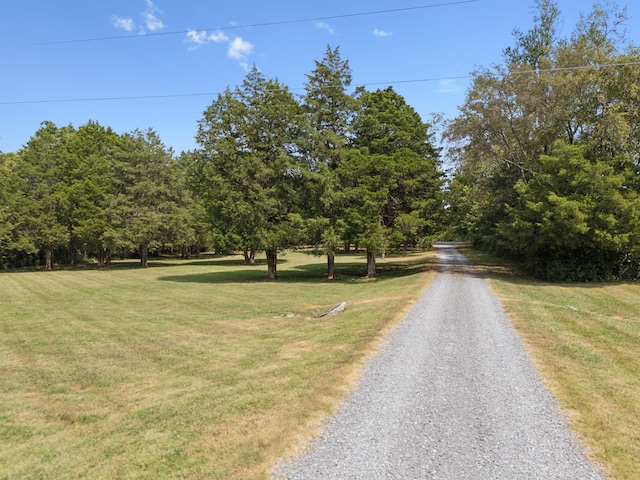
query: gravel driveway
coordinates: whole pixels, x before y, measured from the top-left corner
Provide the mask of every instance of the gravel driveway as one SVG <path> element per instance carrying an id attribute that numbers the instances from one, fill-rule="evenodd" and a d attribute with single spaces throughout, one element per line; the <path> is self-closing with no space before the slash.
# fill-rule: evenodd
<path id="1" fill-rule="evenodd" d="M 605 478 L 585 456 L 525 353 L 521 342 L 485 281 L 469 272 L 465 259 L 451 243 L 437 246 L 443 269 L 410 312 L 391 333 L 374 358 L 368 363 L 356 388 L 335 415 L 327 421 L 322 433 L 298 459 L 280 462 L 272 474 L 275 479 L 545 479 L 601 479 Z"/>

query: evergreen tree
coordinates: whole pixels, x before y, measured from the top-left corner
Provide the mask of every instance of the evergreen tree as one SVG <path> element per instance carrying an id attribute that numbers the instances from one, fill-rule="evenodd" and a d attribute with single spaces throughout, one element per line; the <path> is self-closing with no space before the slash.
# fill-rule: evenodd
<path id="1" fill-rule="evenodd" d="M 114 246 L 138 252 L 141 267 L 148 267 L 149 252 L 172 243 L 172 228 L 181 214 L 180 195 L 181 182 L 177 176 L 178 169 L 171 150 L 166 148 L 156 133 L 150 129 L 144 132 L 138 130 L 121 136 L 114 165 L 115 190 L 109 204 L 109 222 L 110 228 L 105 234 L 105 241 Z"/>
<path id="2" fill-rule="evenodd" d="M 434 234 L 439 225 L 442 214 L 442 174 L 439 168 L 438 153 L 430 141 L 429 125 L 424 123 L 414 109 L 407 105 L 403 97 L 390 88 L 373 92 L 360 91 L 361 106 L 353 120 L 352 149 L 339 171 L 347 200 L 346 221 L 357 235 L 357 242 L 367 249 L 367 277 L 376 276 L 375 258 L 378 253 L 384 254 L 390 243 L 406 244 L 408 215 L 421 221 L 422 236 Z"/>
<path id="3" fill-rule="evenodd" d="M 327 277 L 331 280 L 334 276 L 334 259 L 336 250 L 340 242 L 339 233 L 340 218 L 342 215 L 340 197 L 340 186 L 335 172 L 342 163 L 346 153 L 349 136 L 350 121 L 355 111 L 356 105 L 355 99 L 346 91 L 351 83 L 351 71 L 348 61 L 342 60 L 338 46 L 333 50 L 329 45 L 322 60 L 315 62 L 315 68 L 307 77 L 303 107 L 308 120 L 309 132 L 303 150 L 309 162 L 310 180 L 310 190 L 313 194 L 313 200 L 307 204 L 307 215 L 313 243 L 321 246 L 327 257 Z"/>
<path id="4" fill-rule="evenodd" d="M 269 279 L 277 279 L 277 255 L 279 251 L 299 245 L 303 229 L 301 211 L 305 196 L 305 164 L 300 154 L 299 143 L 302 120 L 300 107 L 288 89 L 276 80 L 268 80 L 254 66 L 240 86 L 222 93 L 204 113 L 204 117 L 200 122 L 197 138 L 200 147 L 195 153 L 197 160 L 196 173 L 199 185 L 198 191 L 217 230 L 239 237 L 245 248 L 265 250 L 267 258 Z"/>
<path id="5" fill-rule="evenodd" d="M 39 129 L 20 152 L 14 178 L 21 195 L 14 197 L 15 201 L 14 249 L 28 253 L 44 252 L 46 270 L 53 269 L 55 249 L 68 246 L 70 238 L 67 223 L 69 204 L 67 177 L 68 155 L 68 140 L 73 131 L 73 127 L 58 128 L 53 122 L 44 122 Z"/>
<path id="6" fill-rule="evenodd" d="M 19 159 L 18 155 L 14 153 L 0 153 L 0 269 L 11 267 L 14 263 L 13 245 L 13 238 L 19 219 L 16 211 L 19 195 L 18 187 L 19 183 L 15 175 L 16 166 Z"/>
<path id="7" fill-rule="evenodd" d="M 119 139 L 118 135 L 109 128 L 105 128 L 96 122 L 91 121 L 78 128 L 69 141 L 69 160 L 67 181 L 69 188 L 69 210 L 67 222 L 70 236 L 72 261 L 75 249 L 80 249 L 85 259 L 92 253 L 97 256 L 100 267 L 104 266 L 105 254 L 104 236 L 108 229 L 108 200 L 114 188 L 113 167 L 113 159 Z"/>

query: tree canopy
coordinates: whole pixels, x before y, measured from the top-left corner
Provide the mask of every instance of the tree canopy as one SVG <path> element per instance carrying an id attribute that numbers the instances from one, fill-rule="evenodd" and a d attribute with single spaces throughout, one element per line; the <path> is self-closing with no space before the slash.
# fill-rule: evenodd
<path id="1" fill-rule="evenodd" d="M 172 247 L 185 238 L 184 232 L 194 228 L 188 214 L 193 205 L 185 191 L 184 171 L 153 130 L 119 135 L 95 122 L 91 121 L 77 129 L 71 126 L 60 127 L 46 121 L 21 150 L 13 154 L 1 154 L 2 176 L 0 180 L 7 188 L 2 195 L 1 256 L 1 268 L 36 265 L 42 262 L 47 270 L 53 269 L 55 256 L 62 263 L 74 263 L 77 256 L 97 258 L 100 266 L 107 264 L 113 253 L 124 257 L 135 252 L 146 267 L 149 248 Z"/>
<path id="2" fill-rule="evenodd" d="M 638 165 L 640 160 L 639 99 L 640 50 L 625 40 L 621 32 L 626 13 L 609 5 L 595 5 L 591 12 L 584 14 L 569 38 L 559 38 L 556 30 L 561 12 L 552 0 L 537 0 L 533 28 L 526 32 L 514 31 L 515 45 L 504 50 L 504 64 L 477 71 L 459 116 L 450 123 L 447 133 L 458 166 L 450 188 L 453 220 L 461 233 L 478 245 L 521 262 L 527 271 L 541 278 L 560 280 L 598 280 L 638 275 Z"/>
<path id="3" fill-rule="evenodd" d="M 334 257 L 339 248 L 367 251 L 366 276 L 376 276 L 376 258 L 393 248 L 404 253 L 408 247 L 427 244 L 449 225 L 447 232 L 520 263 L 528 273 L 549 280 L 602 280 L 640 276 L 640 79 L 640 49 L 624 37 L 625 11 L 608 3 L 593 5 L 565 39 L 558 34 L 562 11 L 554 0 L 536 0 L 532 28 L 513 32 L 513 45 L 505 47 L 501 64 L 476 69 L 460 114 L 446 125 L 447 155 L 456 168 L 444 186 L 439 148 L 434 147 L 431 126 L 391 87 L 373 91 L 351 87 L 352 71 L 338 48 L 328 47 L 307 76 L 303 94 L 297 97 L 280 80 L 267 78 L 254 66 L 240 85 L 224 90 L 205 110 L 196 130 L 197 149 L 177 155 L 151 130 L 118 134 L 94 121 L 77 128 L 44 122 L 20 151 L 0 155 L 0 268 L 41 265 L 50 270 L 56 262 L 74 263 L 78 258 L 96 257 L 99 265 L 108 265 L 112 255 L 139 257 L 145 267 L 150 252 L 177 251 L 185 255 L 204 246 L 220 253 L 244 252 L 246 263 L 253 263 L 257 250 L 266 252 L 268 278 L 276 279 L 278 254 L 291 248 L 310 247 L 327 255 L 327 278 L 334 277 Z"/>
<path id="4" fill-rule="evenodd" d="M 430 126 L 391 88 L 374 92 L 350 91 L 351 73 L 348 61 L 342 59 L 338 48 L 327 47 L 325 54 L 308 76 L 304 94 L 297 98 L 280 80 L 267 78 L 254 66 L 241 84 L 218 95 L 206 109 L 198 123 L 196 150 L 175 155 L 152 129 L 119 134 L 91 120 L 77 129 L 70 125 L 62 128 L 46 121 L 19 152 L 0 155 L 0 206 L 0 247 L 2 268 L 43 264 L 49 270 L 57 263 L 70 263 L 95 257 L 99 266 L 109 266 L 112 256 L 137 256 L 144 268 L 153 252 L 178 252 L 188 256 L 193 249 L 211 248 L 220 253 L 244 252 L 246 263 L 254 263 L 256 250 L 266 252 L 268 279 L 276 279 L 278 254 L 289 249 L 310 247 L 328 254 L 328 278 L 334 278 L 334 257 L 339 247 L 368 249 L 367 276 L 376 276 L 375 256 L 396 249 L 428 243 L 442 217 L 441 179 L 438 152 L 431 143 Z"/>
<path id="5" fill-rule="evenodd" d="M 197 161 L 198 188 L 214 225 L 220 230 L 239 239 L 243 247 L 253 250 L 265 250 L 268 260 L 268 275 L 271 280 L 277 278 L 277 251 L 299 245 L 302 220 L 299 213 L 303 195 L 303 164 L 298 147 L 303 126 L 300 106 L 289 91 L 276 80 L 267 80 L 254 66 L 241 86 L 220 95 L 206 111 L 199 125 L 197 140 L 201 146 L 196 153 Z"/>

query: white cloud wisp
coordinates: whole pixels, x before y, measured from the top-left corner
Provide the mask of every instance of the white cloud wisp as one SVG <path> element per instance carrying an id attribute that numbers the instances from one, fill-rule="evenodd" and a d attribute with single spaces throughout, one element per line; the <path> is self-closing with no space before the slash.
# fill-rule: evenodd
<path id="1" fill-rule="evenodd" d="M 320 21 L 315 24 L 316 28 L 327 31 L 329 34 L 334 35 L 335 33 L 334 29 L 331 26 L 331 25 L 325 22 Z"/>
<path id="2" fill-rule="evenodd" d="M 187 43 L 191 43 L 195 45 L 194 49 L 195 48 L 206 45 L 212 42 L 215 43 L 224 43 L 229 41 L 229 37 L 223 32 L 219 31 L 214 32 L 209 34 L 205 31 L 198 31 L 191 28 L 187 33 Z"/>
<path id="3" fill-rule="evenodd" d="M 159 17 L 162 13 L 154 3 L 152 0 L 145 0 L 146 8 L 144 12 L 142 12 L 142 21 L 143 25 L 137 25 L 135 21 L 130 17 L 112 16 L 112 24 L 114 28 L 127 31 L 128 32 L 132 32 L 137 28 L 140 35 L 144 35 L 147 31 L 156 32 L 166 27 L 163 22 Z"/>
<path id="4" fill-rule="evenodd" d="M 117 29 L 121 29 L 130 32 L 135 28 L 135 24 L 133 19 L 120 17 L 114 15 L 112 18 L 112 25 Z"/>
<path id="5" fill-rule="evenodd" d="M 143 15 L 147 29 L 153 32 L 163 29 L 165 25 L 162 21 L 157 15 L 163 14 L 153 2 L 152 0 L 146 0 L 147 8 L 143 14 Z"/>
<path id="6" fill-rule="evenodd" d="M 240 37 L 235 37 L 232 39 L 223 32 L 219 30 L 212 33 L 207 33 L 207 31 L 198 31 L 194 29 L 190 29 L 187 33 L 187 37 L 185 42 L 191 44 L 190 50 L 196 50 L 211 43 L 215 43 L 219 44 L 224 43 L 228 44 L 227 51 L 227 56 L 231 59 L 238 61 L 245 70 L 249 70 L 249 65 L 246 59 L 254 52 L 254 45 Z"/>
<path id="7" fill-rule="evenodd" d="M 375 28 L 372 32 L 373 35 L 380 38 L 388 37 L 392 35 L 392 32 L 388 32 Z"/>

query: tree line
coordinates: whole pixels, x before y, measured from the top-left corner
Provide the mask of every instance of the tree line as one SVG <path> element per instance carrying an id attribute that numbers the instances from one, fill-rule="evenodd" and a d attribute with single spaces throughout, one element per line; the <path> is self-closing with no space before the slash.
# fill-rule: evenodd
<path id="1" fill-rule="evenodd" d="M 375 277 L 375 258 L 389 249 L 427 244 L 440 228 L 444 216 L 443 181 L 438 150 L 432 145 L 430 128 L 393 88 L 371 92 L 359 87 L 350 93 L 351 73 L 348 61 L 342 59 L 338 48 L 329 48 L 306 79 L 305 94 L 298 98 L 276 79 L 268 79 L 254 66 L 241 84 L 220 94 L 205 111 L 197 126 L 197 149 L 175 155 L 152 129 L 121 134 L 92 120 L 78 128 L 45 122 L 19 152 L 0 154 L 0 268 L 40 265 L 51 270 L 55 263 L 73 264 L 81 258 L 95 258 L 99 266 L 108 266 L 113 256 L 138 256 L 144 268 L 151 252 L 168 251 L 188 256 L 202 246 L 223 253 L 242 251 L 248 264 L 254 261 L 257 250 L 266 252 L 269 279 L 277 279 L 277 255 L 284 250 L 310 245 L 327 255 L 328 277 L 334 276 L 334 257 L 338 249 L 363 248 L 367 253 L 367 276 Z"/>
<path id="2" fill-rule="evenodd" d="M 20 151 L 2 155 L 0 184 L 0 268 L 42 265 L 50 271 L 55 263 L 73 264 L 80 258 L 96 258 L 100 267 L 109 265 L 113 255 L 124 256 L 136 251 L 143 267 L 147 266 L 149 253 L 160 248 L 183 249 L 198 244 L 204 233 L 198 208 L 188 191 L 185 170 L 152 130 L 138 131 L 120 135 L 96 122 L 91 121 L 76 129 L 71 126 L 59 127 L 46 121 Z"/>
<path id="3" fill-rule="evenodd" d="M 45 123 L 19 152 L 0 154 L 0 268 L 39 264 L 72 263 L 79 257 L 95 257 L 100 265 L 108 265 L 111 257 L 136 254 L 145 267 L 150 252 L 169 251 L 187 256 L 202 246 L 222 253 L 243 252 L 247 263 L 254 262 L 256 251 L 266 252 L 268 278 L 277 278 L 278 253 L 306 245 L 327 256 L 327 276 L 333 278 L 335 253 L 362 248 L 367 252 L 367 276 L 376 275 L 376 258 L 389 250 L 429 244 L 434 237 L 470 240 L 477 246 L 515 261 L 528 274 L 547 280 L 584 281 L 639 278 L 640 262 L 640 49 L 624 37 L 625 11 L 609 4 L 592 6 L 565 39 L 558 35 L 560 12 L 554 0 L 536 0 L 532 29 L 514 31 L 514 45 L 503 49 L 502 63 L 475 71 L 459 115 L 446 125 L 447 157 L 455 169 L 446 183 L 432 130 L 392 87 L 373 91 L 351 87 L 351 70 L 338 49 L 329 47 L 306 78 L 304 94 L 296 96 L 277 79 L 267 79 L 255 66 L 240 85 L 225 90 L 207 107 L 197 125 L 197 149 L 176 155 L 164 146 L 153 129 L 119 135 L 93 121 L 77 129 Z"/>
<path id="4" fill-rule="evenodd" d="M 567 39 L 558 35 L 560 13 L 555 1 L 537 0 L 533 27 L 527 31 L 514 30 L 515 44 L 503 51 L 503 63 L 476 71 L 459 116 L 450 123 L 446 134 L 452 145 L 451 153 L 456 162 L 455 175 L 449 189 L 452 220 L 458 235 L 471 240 L 477 245 L 514 260 L 533 276 L 549 280 L 591 281 L 638 277 L 640 252 L 640 51 L 624 35 L 625 11 L 608 4 L 594 6 L 591 12 L 584 14 Z"/>

